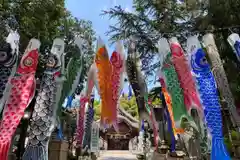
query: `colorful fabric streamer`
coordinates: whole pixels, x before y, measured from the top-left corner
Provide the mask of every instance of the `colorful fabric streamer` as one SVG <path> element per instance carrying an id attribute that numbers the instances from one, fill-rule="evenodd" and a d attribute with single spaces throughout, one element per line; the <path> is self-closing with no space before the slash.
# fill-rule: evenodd
<path id="1" fill-rule="evenodd" d="M 113 120 L 113 124 L 118 131 L 117 122 L 117 108 L 120 95 L 121 90 L 120 86 L 121 84 L 121 80 L 124 68 L 124 60 L 120 53 L 116 51 L 114 51 L 110 59 L 112 66 L 112 95 L 113 93 L 112 102 L 113 100 L 112 104 L 113 106 L 111 107 Z"/>
<path id="2" fill-rule="evenodd" d="M 3 46 L 0 46 L 0 82 L 0 113 L 2 112 L 4 105 L 7 99 L 9 94 L 9 90 L 11 86 L 11 85 L 9 82 L 9 81 L 12 77 L 14 74 L 16 70 L 18 55 L 18 45 L 20 37 L 17 31 L 10 31 L 10 32 L 7 38 L 6 37 L 6 42 L 1 44 Z"/>
<path id="3" fill-rule="evenodd" d="M 56 125 L 57 119 L 56 114 L 56 110 L 55 106 L 57 102 L 58 104 L 57 97 L 58 93 L 59 85 L 63 81 L 57 81 L 61 76 L 60 72 L 61 68 L 61 57 L 63 53 L 64 49 L 64 41 L 58 38 L 56 38 L 53 43 L 52 50 L 55 49 L 49 55 L 48 60 L 47 58 L 46 68 L 42 76 L 40 87 L 37 96 L 32 115 L 28 134 L 29 134 L 28 141 L 25 151 L 22 158 L 24 160 L 32 160 L 30 159 L 39 160 L 48 160 L 48 146 L 51 135 Z M 54 118 L 56 121 L 53 121 Z"/>
<path id="4" fill-rule="evenodd" d="M 239 34 L 235 33 L 231 33 L 233 34 L 229 35 L 228 39 L 227 39 L 229 44 L 230 44 L 239 62 L 240 62 L 240 39 Z"/>
<path id="5" fill-rule="evenodd" d="M 197 39 L 197 37 L 191 39 L 191 43 L 190 44 L 190 39 L 188 45 L 190 46 L 187 48 L 192 48 L 191 53 L 191 63 L 194 74 L 195 73 L 196 77 L 196 81 L 198 86 L 198 90 L 200 94 L 201 99 L 203 103 L 204 111 L 204 113 L 208 128 L 209 128 L 212 135 L 212 146 L 211 159 L 214 160 L 229 160 L 231 159 L 224 144 L 222 129 L 222 117 L 220 107 L 219 99 L 217 91 L 216 83 L 209 64 L 207 60 L 204 52 L 202 48 L 201 47 L 200 43 Z"/>
<path id="6" fill-rule="evenodd" d="M 85 110 L 85 106 L 88 101 L 88 98 L 83 96 L 83 97 L 80 98 L 80 104 L 78 116 L 77 128 L 76 135 L 77 143 L 77 147 L 82 147 L 83 138 L 84 134 L 84 124 Z"/>
<path id="7" fill-rule="evenodd" d="M 90 99 L 89 106 L 88 104 L 88 109 L 86 115 L 86 117 L 84 127 L 84 135 L 83 144 L 83 148 L 88 149 L 90 149 L 91 141 L 91 134 L 92 126 L 94 119 L 94 96 L 95 95 L 91 94 Z"/>
<path id="8" fill-rule="evenodd" d="M 158 143 L 159 139 L 158 130 L 156 126 L 156 122 L 154 113 L 152 108 L 149 107 L 148 102 L 148 96 L 147 93 L 144 97 L 145 103 L 145 107 L 147 110 L 150 117 L 151 122 L 153 130 L 154 138 L 155 150 L 158 150 Z"/>
<path id="9" fill-rule="evenodd" d="M 172 58 L 170 51 L 170 48 L 169 43 L 168 43 L 166 38 L 162 38 L 159 42 L 161 47 L 159 47 L 159 53 L 163 55 L 163 61 L 161 70 L 163 74 L 164 81 L 166 84 L 166 88 L 171 97 L 172 103 L 172 107 L 174 120 L 175 122 L 175 126 L 177 130 L 182 130 L 184 126 L 180 124 L 183 122 L 183 118 L 184 119 L 188 120 L 189 124 L 197 130 L 198 130 L 196 125 L 192 119 L 188 114 L 188 113 L 184 104 L 184 100 L 182 88 L 181 89 L 180 84 L 178 80 L 178 76 L 176 72 L 173 64 L 171 60 Z M 166 100 L 168 99 L 165 96 Z"/>
<path id="10" fill-rule="evenodd" d="M 154 139 L 156 150 L 158 147 L 158 137 L 159 139 L 157 132 L 156 121 L 155 121 L 152 109 L 148 106 L 148 92 L 146 83 L 142 73 L 141 74 L 140 61 L 139 54 L 137 53 L 135 44 L 133 40 L 131 40 L 129 44 L 127 62 L 127 73 L 129 81 L 133 89 L 136 99 L 137 104 L 138 106 L 138 110 L 140 121 L 143 120 L 147 120 L 150 125 L 152 126 L 154 133 Z"/>
<path id="11" fill-rule="evenodd" d="M 215 78 L 215 80 L 221 96 L 221 98 L 225 100 L 232 115 L 233 116 L 229 116 L 232 118 L 232 122 L 240 128 L 240 117 L 238 114 L 234 101 L 233 97 L 228 81 L 223 65 L 221 61 L 219 53 L 214 40 L 213 34 L 207 34 L 203 36 L 203 42 L 207 51 L 208 56 L 211 62 L 212 68 L 212 72 Z"/>
<path id="12" fill-rule="evenodd" d="M 24 115 L 25 110 L 32 100 L 34 96 L 35 92 L 36 83 L 35 79 L 35 75 L 38 62 L 39 55 L 38 50 L 40 46 L 40 42 L 35 39 L 31 39 L 27 48 L 22 58 L 15 74 L 12 78 L 10 82 L 12 86 L 9 97 L 5 105 L 3 112 L 3 117 L 0 126 L 0 160 L 8 160 L 8 152 L 10 148 L 12 138 L 19 124 L 21 119 Z"/>
<path id="13" fill-rule="evenodd" d="M 236 41 L 234 45 L 234 47 L 236 51 L 238 59 L 239 59 L 240 56 L 240 41 Z M 240 60 L 239 60 L 239 61 L 240 61 Z"/>
<path id="14" fill-rule="evenodd" d="M 97 64 L 93 63 L 90 68 L 88 72 L 87 85 L 86 85 L 87 87 L 84 94 L 80 99 L 80 106 L 78 114 L 77 125 L 76 133 L 77 143 L 77 147 L 82 147 L 82 145 L 84 134 L 85 128 L 84 130 L 84 126 L 85 120 L 84 122 L 85 112 L 85 106 L 88 101 L 89 103 L 89 99 L 92 100 L 93 100 L 92 104 L 93 106 L 94 101 L 94 95 L 91 94 L 94 86 L 94 82 L 96 71 L 96 65 Z"/>
<path id="15" fill-rule="evenodd" d="M 84 135 L 83 144 L 83 148 L 84 148 L 88 147 L 86 148 L 90 149 L 91 133 L 92 125 L 94 118 L 94 110 L 92 104 L 90 104 L 87 111 L 86 116 L 84 127 Z"/>
<path id="16" fill-rule="evenodd" d="M 113 91 L 111 80 L 112 82 L 112 66 L 109 59 L 108 53 L 105 46 L 100 38 L 99 37 L 98 44 L 98 50 L 95 58 L 95 62 L 98 69 L 98 82 L 100 91 L 101 103 L 101 124 L 107 126 L 105 127 L 109 127 L 116 122 L 116 114 L 113 113 L 116 112 L 112 106 L 113 106 L 113 96 L 112 89 Z"/>
<path id="17" fill-rule="evenodd" d="M 71 108 L 72 106 L 73 96 L 68 96 L 67 99 L 66 108 Z"/>
<path id="18" fill-rule="evenodd" d="M 201 104 L 196 88 L 194 80 L 192 76 L 191 71 L 186 58 L 185 57 L 183 50 L 178 42 L 177 38 L 176 37 L 172 37 L 169 41 L 170 41 L 170 47 L 172 55 L 172 61 L 173 63 L 178 76 L 178 79 L 180 83 L 180 87 L 183 89 L 184 103 L 187 108 L 187 110 L 190 114 L 192 108 L 196 108 L 201 116 L 202 117 L 203 117 L 203 113 Z"/>
<path id="19" fill-rule="evenodd" d="M 88 98 L 92 93 L 92 91 L 95 84 L 95 88 L 96 86 L 99 93 L 99 90 L 95 83 L 95 79 L 96 79 L 98 78 L 94 76 L 97 76 L 95 75 L 97 72 L 97 68 L 95 63 L 93 63 L 90 68 L 88 72 L 87 85 L 85 86 L 87 86 L 85 94 Z"/>
<path id="20" fill-rule="evenodd" d="M 162 93 L 164 97 L 164 101 L 166 104 L 166 106 L 168 110 L 171 121 L 171 124 L 173 131 L 174 136 L 177 137 L 177 134 L 181 134 L 185 132 L 184 131 L 182 128 L 176 128 L 173 114 L 172 101 L 170 96 L 168 92 L 167 93 L 166 85 L 163 78 L 160 78 L 160 82 L 162 90 Z"/>

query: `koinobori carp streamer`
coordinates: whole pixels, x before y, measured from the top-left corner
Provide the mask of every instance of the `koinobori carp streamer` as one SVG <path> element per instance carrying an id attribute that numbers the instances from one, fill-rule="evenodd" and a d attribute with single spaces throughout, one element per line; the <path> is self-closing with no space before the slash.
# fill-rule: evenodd
<path id="1" fill-rule="evenodd" d="M 113 115 L 112 115 L 114 119 L 113 120 L 113 124 L 118 131 L 117 122 L 117 110 L 120 93 L 120 88 L 122 84 L 121 83 L 123 74 L 124 66 L 124 58 L 121 54 L 120 51 L 114 51 L 110 59 L 112 66 L 112 80 L 111 78 L 112 86 L 112 101 L 113 99 L 111 110 Z"/>
<path id="2" fill-rule="evenodd" d="M 35 94 L 36 85 L 35 76 L 38 60 L 39 55 L 38 50 L 40 46 L 40 42 L 36 39 L 31 39 L 20 62 L 20 63 L 14 76 L 12 77 L 10 82 L 12 86 L 9 97 L 5 105 L 3 112 L 3 117 L 0 126 L 0 160 L 8 160 L 8 152 L 10 148 L 12 138 L 19 124 L 21 119 L 24 115 L 24 112 L 32 100 Z"/>
<path id="3" fill-rule="evenodd" d="M 9 90 L 11 86 L 11 85 L 9 82 L 9 81 L 15 73 L 16 69 L 19 51 L 18 50 L 19 41 L 20 37 L 17 31 L 10 31 L 10 32 L 7 38 L 6 37 L 6 42 L 1 44 L 0 49 L 0 112 L 2 112 L 4 105 L 7 99 L 9 94 Z"/>
<path id="4" fill-rule="evenodd" d="M 183 121 L 183 119 L 185 119 L 189 122 L 191 122 L 189 124 L 197 130 L 198 130 L 196 125 L 193 120 L 189 115 L 186 109 L 184 102 L 184 98 L 182 89 L 178 80 L 178 76 L 176 71 L 172 62 L 172 57 L 169 44 L 166 38 L 162 38 L 159 42 L 159 43 L 161 47 L 159 47 L 159 53 L 163 54 L 163 60 L 161 69 L 162 73 L 162 78 L 164 78 L 164 83 L 165 81 L 167 90 L 171 97 L 172 101 L 172 105 L 173 115 L 175 123 L 175 126 L 177 130 L 181 130 L 183 129 L 183 125 L 182 127 L 181 124 Z"/>
<path id="5" fill-rule="evenodd" d="M 169 41 L 170 41 L 170 47 L 172 55 L 172 61 L 173 63 L 178 76 L 178 79 L 180 83 L 180 87 L 182 88 L 183 92 L 184 99 L 184 103 L 186 107 L 188 112 L 191 113 L 191 109 L 194 108 L 196 108 L 202 117 L 203 114 L 202 109 L 201 103 L 196 89 L 195 83 L 192 76 L 191 71 L 184 54 L 183 50 L 178 42 L 177 38 L 176 37 L 172 37 Z"/>
<path id="6" fill-rule="evenodd" d="M 98 48 L 97 53 L 95 58 L 95 62 L 98 70 L 98 82 L 100 91 L 101 103 L 101 124 L 107 127 L 111 126 L 116 120 L 116 114 L 111 113 L 113 112 L 117 112 L 112 110 L 114 109 L 112 108 L 113 104 L 112 87 L 111 78 L 112 80 L 112 66 L 110 61 L 109 58 L 107 50 L 100 37 L 98 40 Z"/>
<path id="7" fill-rule="evenodd" d="M 212 145 L 211 160 L 229 160 L 231 159 L 224 144 L 224 142 L 222 130 L 222 123 L 221 106 L 220 106 L 216 83 L 212 72 L 209 64 L 206 58 L 206 55 L 201 47 L 200 43 L 197 38 L 198 37 L 192 37 L 191 40 L 189 39 L 188 48 L 192 48 L 191 52 L 190 50 L 191 56 L 191 63 L 192 69 L 196 77 L 196 81 L 198 86 L 198 90 L 201 98 L 204 110 L 204 114 L 207 125 L 211 133 L 212 137 Z"/>

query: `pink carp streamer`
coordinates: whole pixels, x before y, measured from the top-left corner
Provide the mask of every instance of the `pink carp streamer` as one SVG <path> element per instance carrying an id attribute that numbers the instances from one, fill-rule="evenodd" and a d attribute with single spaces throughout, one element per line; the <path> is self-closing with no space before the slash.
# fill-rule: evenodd
<path id="1" fill-rule="evenodd" d="M 110 60 L 112 64 L 112 70 L 113 68 L 112 77 L 112 86 L 113 98 L 112 96 L 113 103 L 112 101 L 113 106 L 111 107 L 112 113 L 113 118 L 115 118 L 115 121 L 113 121 L 113 124 L 116 130 L 118 130 L 117 121 L 117 108 L 119 97 L 119 92 L 121 76 L 122 73 L 124 68 L 123 67 L 123 60 L 119 52 L 114 51 L 111 56 Z"/>
<path id="2" fill-rule="evenodd" d="M 87 88 L 85 94 L 80 99 L 80 106 L 78 115 L 77 124 L 76 139 L 77 137 L 77 146 L 81 147 L 82 145 L 83 138 L 84 132 L 84 124 L 85 108 L 86 103 L 89 102 L 91 93 L 94 86 L 94 75 L 96 71 L 96 67 L 95 63 L 93 63 L 90 68 L 88 74 L 87 84 Z"/>
<path id="3" fill-rule="evenodd" d="M 38 58 L 39 56 L 38 51 L 37 49 L 26 53 L 22 58 L 20 63 L 15 74 L 11 80 L 10 82 L 12 86 L 11 90 L 10 91 L 10 95 L 5 105 L 3 113 L 3 117 L 0 126 L 0 160 L 8 160 L 8 153 L 10 148 L 12 137 L 14 134 L 19 124 L 21 119 L 24 115 L 24 112 L 34 96 L 36 83 L 35 78 L 35 74 L 38 62 Z"/>
<path id="4" fill-rule="evenodd" d="M 181 88 L 183 89 L 184 99 L 184 103 L 189 114 L 191 110 L 194 107 L 199 111 L 201 116 L 203 116 L 203 112 L 201 102 L 197 92 L 195 82 L 191 73 L 190 66 L 189 68 L 187 60 L 185 57 L 183 50 L 175 37 L 170 39 L 170 45 L 172 56 L 172 60 L 177 73 Z"/>
<path id="5" fill-rule="evenodd" d="M 82 144 L 84 132 L 84 122 L 85 110 L 85 106 L 88 101 L 88 98 L 85 96 L 84 96 L 80 98 L 80 106 L 78 115 L 77 124 L 77 130 L 76 134 L 77 144 L 78 147 L 82 147 Z"/>

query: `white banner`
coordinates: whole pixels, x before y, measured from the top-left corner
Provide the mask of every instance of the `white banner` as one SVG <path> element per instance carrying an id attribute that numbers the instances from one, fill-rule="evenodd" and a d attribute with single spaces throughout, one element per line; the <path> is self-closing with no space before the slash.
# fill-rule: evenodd
<path id="1" fill-rule="evenodd" d="M 99 151 L 99 127 L 98 123 L 94 122 L 93 122 L 92 126 L 91 135 L 91 144 L 90 148 L 91 152 L 94 152 L 95 153 Z"/>

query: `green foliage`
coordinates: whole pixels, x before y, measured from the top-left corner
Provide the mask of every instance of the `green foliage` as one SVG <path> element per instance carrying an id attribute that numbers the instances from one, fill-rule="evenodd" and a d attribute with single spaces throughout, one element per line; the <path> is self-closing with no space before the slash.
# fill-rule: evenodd
<path id="1" fill-rule="evenodd" d="M 140 118 L 139 117 L 138 112 L 138 107 L 136 103 L 136 99 L 133 95 L 133 97 L 130 98 L 132 99 L 128 99 L 128 97 L 120 97 L 120 107 L 121 107 L 132 116 L 136 119 Z M 94 104 L 94 108 L 95 112 L 94 119 L 96 120 L 100 119 L 101 109 L 101 105 L 100 101 L 96 101 L 95 99 Z M 152 105 L 156 106 L 161 104 L 161 100 L 158 98 L 156 98 L 156 99 L 152 101 Z"/>
<path id="2" fill-rule="evenodd" d="M 138 110 L 135 97 L 132 97 L 129 101 L 127 97 L 121 97 L 120 100 L 120 107 L 121 107 L 125 110 L 135 118 L 137 119 L 138 117 Z M 96 120 L 100 119 L 101 109 L 101 105 L 100 101 L 96 101 L 95 99 L 94 104 L 94 108 L 95 112 L 94 119 Z"/>
<path id="3" fill-rule="evenodd" d="M 20 51 L 24 51 L 24 50 L 30 39 L 34 37 L 40 39 L 43 44 L 47 42 L 51 42 L 53 38 L 55 38 L 58 27 L 61 23 L 60 19 L 65 15 L 64 0 L 53 0 L 55 1 L 49 0 L 33 0 L 29 1 L 23 0 L 5 1 L 2 2 L 3 9 L 1 10 L 0 17 L 2 19 L 10 25 L 10 27 L 18 27 L 21 38 L 21 42 Z"/>
<path id="4" fill-rule="evenodd" d="M 130 100 L 129 98 L 128 100 L 128 97 L 121 97 L 120 100 L 120 107 L 121 107 L 125 110 L 135 118 L 138 119 L 139 115 L 138 114 L 138 107 L 136 101 L 136 99 L 133 95 Z"/>
<path id="5" fill-rule="evenodd" d="M 233 130 L 232 132 L 231 130 L 231 134 L 232 140 L 234 140 L 239 141 L 240 139 L 240 133 Z"/>
<path id="6" fill-rule="evenodd" d="M 160 98 L 156 98 L 150 103 L 154 106 L 158 106 L 162 104 L 161 99 Z"/>
<path id="7" fill-rule="evenodd" d="M 96 120 L 100 119 L 101 110 L 101 106 L 99 105 L 101 105 L 100 102 L 101 101 L 96 101 L 95 99 L 94 104 L 94 120 Z"/>

